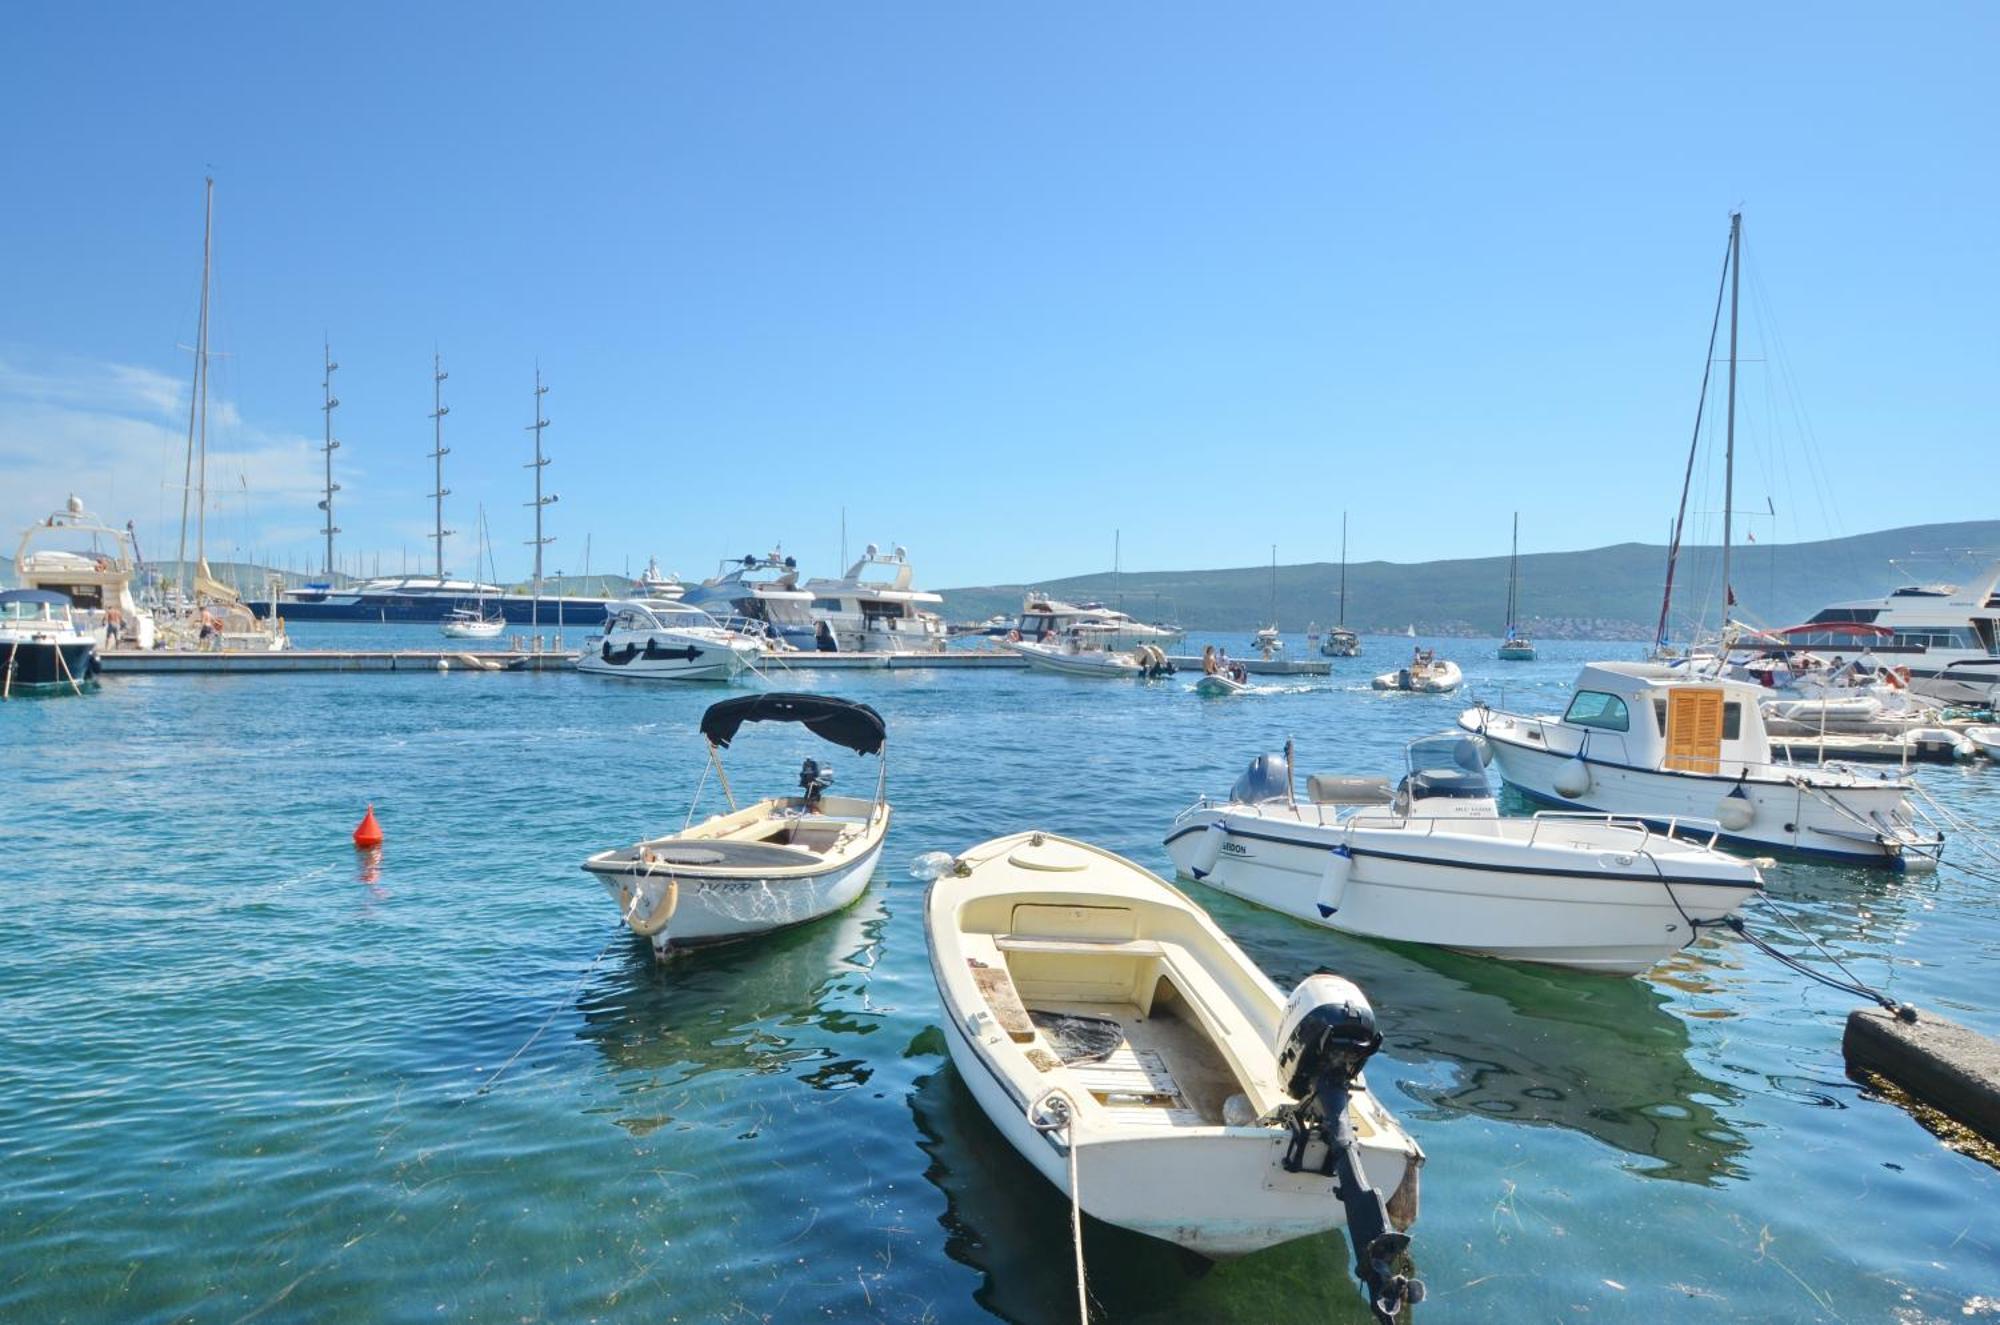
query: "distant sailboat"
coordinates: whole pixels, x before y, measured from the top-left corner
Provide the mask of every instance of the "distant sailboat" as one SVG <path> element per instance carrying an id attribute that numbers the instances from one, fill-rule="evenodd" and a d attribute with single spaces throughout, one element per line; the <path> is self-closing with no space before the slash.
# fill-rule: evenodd
<path id="1" fill-rule="evenodd" d="M 1360 640 L 1357 633 L 1345 627 L 1347 552 L 1347 514 L 1344 510 L 1342 524 L 1341 561 L 1339 599 L 1339 618 L 1335 627 L 1328 631 L 1319 649 L 1324 656 L 1335 657 L 1349 657 L 1358 656 L 1360 649 Z"/>
<path id="2" fill-rule="evenodd" d="M 1285 647 L 1277 623 L 1277 575 L 1276 544 L 1271 551 L 1270 625 L 1260 628 L 1253 637 L 1252 647 L 1267 657 L 1272 653 Z"/>
<path id="3" fill-rule="evenodd" d="M 441 633 L 448 638 L 490 639 L 502 635 L 507 624 L 504 614 L 496 607 L 489 616 L 486 598 L 486 581 L 477 574 L 475 567 L 476 608 L 459 607 L 447 612 L 440 624 Z M 478 510 L 478 538 L 487 563 L 487 574 L 497 576 L 492 564 L 490 542 L 482 503 Z"/>
<path id="4" fill-rule="evenodd" d="M 1514 514 L 1513 533 L 1506 612 L 1506 634 L 1498 653 L 1498 659 L 1512 661 L 1533 661 L 1536 656 L 1535 646 L 1518 625 L 1519 598 L 1518 593 L 1518 511 Z"/>

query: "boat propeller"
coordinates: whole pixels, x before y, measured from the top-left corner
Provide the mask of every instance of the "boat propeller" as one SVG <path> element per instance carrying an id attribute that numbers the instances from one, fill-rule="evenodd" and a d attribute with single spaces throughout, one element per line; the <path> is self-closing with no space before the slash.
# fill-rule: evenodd
<path id="1" fill-rule="evenodd" d="M 1278 1065 L 1284 1090 L 1295 1102 L 1282 1116 L 1292 1136 L 1280 1163 L 1287 1172 L 1311 1171 L 1336 1179 L 1335 1194 L 1343 1204 L 1349 1236 L 1356 1253 L 1356 1273 L 1368 1289 L 1373 1317 L 1387 1325 L 1407 1306 L 1423 1300 L 1423 1284 L 1399 1269 L 1412 1240 L 1391 1228 L 1384 1195 L 1368 1184 L 1348 1106 L 1363 1066 L 1383 1043 L 1372 1009 L 1361 989 L 1335 975 L 1317 974 L 1300 983 L 1288 999 L 1279 1031 Z M 1308 1152 L 1319 1149 L 1318 1161 L 1309 1163 Z"/>

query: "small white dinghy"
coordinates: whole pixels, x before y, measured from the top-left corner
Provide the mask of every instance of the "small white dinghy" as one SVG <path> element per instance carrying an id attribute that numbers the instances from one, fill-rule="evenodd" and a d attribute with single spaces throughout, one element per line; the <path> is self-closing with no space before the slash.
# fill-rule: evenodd
<path id="1" fill-rule="evenodd" d="M 962 1079 L 1001 1133 L 1041 1173 L 1096 1219 L 1170 1242 L 1210 1258 L 1232 1257 L 1346 1226 L 1378 1319 L 1388 1319 L 1422 1291 L 1397 1270 L 1417 1211 L 1421 1150 L 1366 1087 L 1360 1068 L 1382 1042 L 1365 996 L 1338 976 L 1312 975 L 1287 999 L 1193 901 L 1138 865 L 1088 844 L 1041 833 L 1020 833 L 980 844 L 949 863 L 926 892 L 925 927 L 951 1055 Z"/>
<path id="2" fill-rule="evenodd" d="M 1989 759 L 2000 760 L 2000 726 L 1968 726 L 1959 733 Z"/>
<path id="3" fill-rule="evenodd" d="M 1205 674 L 1195 682 L 1194 688 L 1197 693 L 1211 697 L 1223 697 L 1242 694 L 1249 689 L 1247 681 L 1223 672 Z"/>
<path id="4" fill-rule="evenodd" d="M 1716 825 L 1693 837 L 1653 831 L 1638 821 L 1601 814 L 1544 813 L 1529 819 L 1500 817 L 1477 737 L 1450 732 L 1416 740 L 1407 747 L 1407 774 L 1394 789 L 1386 779 L 1313 776 L 1305 803 L 1296 798 L 1290 754 L 1258 756 L 1224 801 L 1199 800 L 1177 817 L 1164 842 L 1180 876 L 1331 929 L 1376 938 L 1446 947 L 1484 955 L 1635 976 L 1694 941 L 1697 922 L 1719 922 L 1753 898 L 1763 885 L 1756 863 L 1715 849 Z"/>
<path id="5" fill-rule="evenodd" d="M 797 722 L 822 739 L 864 754 L 882 755 L 887 736 L 881 716 L 869 706 L 828 696 L 765 692 L 717 703 L 705 712 L 700 727 L 731 810 L 680 832 L 592 855 L 581 867 L 596 877 L 617 905 L 624 923 L 664 956 L 668 949 L 739 939 L 811 921 L 851 904 L 864 891 L 877 864 L 891 816 L 885 797 L 886 760 L 881 767 L 873 800 L 823 794 L 834 779 L 832 770 L 809 758 L 800 772 L 801 794 L 736 807 L 718 756 L 745 722 Z"/>
<path id="6" fill-rule="evenodd" d="M 1433 650 L 1415 649 L 1409 664 L 1403 668 L 1376 676 L 1371 683 L 1374 689 L 1418 693 L 1448 693 L 1459 688 L 1463 680 L 1462 671 L 1455 662 L 1437 658 Z"/>
<path id="7" fill-rule="evenodd" d="M 1033 643 L 1011 637 L 1004 642 L 1006 647 L 1024 658 L 1032 669 L 1067 675 L 1100 678 L 1128 678 L 1149 679 L 1171 673 L 1174 669 L 1163 650 L 1154 645 L 1142 644 L 1128 651 L 1113 651 L 1098 646 L 1100 642 L 1074 630 L 1060 641 L 1045 643 Z"/>

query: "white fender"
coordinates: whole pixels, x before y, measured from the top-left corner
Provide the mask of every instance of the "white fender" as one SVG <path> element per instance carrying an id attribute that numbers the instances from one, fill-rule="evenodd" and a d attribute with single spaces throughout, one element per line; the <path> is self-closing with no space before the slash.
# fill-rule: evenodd
<path id="1" fill-rule="evenodd" d="M 1189 873 L 1196 881 L 1205 878 L 1214 868 L 1219 859 L 1223 845 L 1229 833 L 1224 821 L 1219 819 L 1209 823 L 1206 829 L 1196 841 L 1190 859 Z"/>
<path id="2" fill-rule="evenodd" d="M 1592 777 L 1588 764 L 1580 757 L 1573 757 L 1558 769 L 1553 779 L 1553 789 L 1564 798 L 1575 799 L 1584 795 L 1591 789 Z"/>
<path id="3" fill-rule="evenodd" d="M 1755 807 L 1740 785 L 1719 800 L 1715 812 L 1716 821 L 1725 831 L 1738 832 L 1748 827 L 1755 817 Z"/>
<path id="4" fill-rule="evenodd" d="M 1352 873 L 1353 861 L 1350 849 L 1344 844 L 1329 850 L 1323 867 L 1317 899 L 1317 908 L 1322 919 L 1330 917 L 1339 910 Z"/>

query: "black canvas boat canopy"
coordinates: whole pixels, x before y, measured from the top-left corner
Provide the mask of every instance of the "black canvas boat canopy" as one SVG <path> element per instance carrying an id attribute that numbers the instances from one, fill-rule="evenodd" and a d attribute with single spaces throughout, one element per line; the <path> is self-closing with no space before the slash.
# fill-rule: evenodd
<path id="1" fill-rule="evenodd" d="M 822 739 L 864 754 L 879 754 L 887 735 L 882 717 L 870 706 L 834 697 L 794 693 L 763 693 L 727 700 L 713 705 L 705 712 L 700 725 L 701 733 L 714 747 L 727 748 L 744 722 L 797 722 Z"/>

